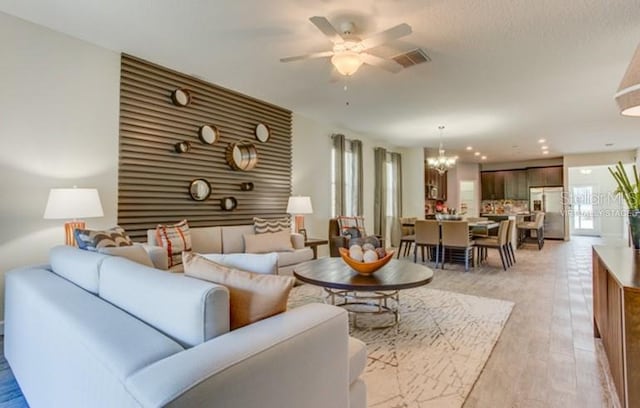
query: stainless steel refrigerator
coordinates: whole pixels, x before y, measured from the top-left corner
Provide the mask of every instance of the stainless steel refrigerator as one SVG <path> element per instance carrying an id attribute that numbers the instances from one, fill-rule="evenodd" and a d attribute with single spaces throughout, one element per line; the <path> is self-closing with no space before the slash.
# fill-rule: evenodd
<path id="1" fill-rule="evenodd" d="M 532 187 L 529 194 L 530 200 L 530 212 L 541 211 L 545 213 L 544 224 L 544 234 L 545 238 L 564 239 L 565 231 L 565 225 L 563 205 L 563 187 Z"/>

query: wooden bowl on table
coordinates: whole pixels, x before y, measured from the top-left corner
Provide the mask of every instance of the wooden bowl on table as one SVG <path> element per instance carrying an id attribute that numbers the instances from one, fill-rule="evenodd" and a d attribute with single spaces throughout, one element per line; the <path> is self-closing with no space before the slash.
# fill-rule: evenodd
<path id="1" fill-rule="evenodd" d="M 354 259 L 349 256 L 349 250 L 345 248 L 338 248 L 341 256 L 345 263 L 346 263 L 360 275 L 368 276 L 372 274 L 390 261 L 393 257 L 394 251 L 391 250 L 386 252 L 386 255 L 376 261 L 367 263 L 358 261 Z"/>

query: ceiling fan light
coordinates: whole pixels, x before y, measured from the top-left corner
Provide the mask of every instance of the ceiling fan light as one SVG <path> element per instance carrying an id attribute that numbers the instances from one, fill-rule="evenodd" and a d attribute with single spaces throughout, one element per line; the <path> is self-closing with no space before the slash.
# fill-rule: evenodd
<path id="1" fill-rule="evenodd" d="M 363 62 L 358 53 L 351 51 L 346 51 L 337 53 L 332 56 L 331 61 L 339 73 L 346 76 L 350 76 L 354 74 L 359 68 Z"/>
<path id="2" fill-rule="evenodd" d="M 617 94 L 615 96 L 616 101 L 620 109 L 621 114 L 627 116 L 640 116 L 640 45 L 634 55 L 620 84 Z"/>

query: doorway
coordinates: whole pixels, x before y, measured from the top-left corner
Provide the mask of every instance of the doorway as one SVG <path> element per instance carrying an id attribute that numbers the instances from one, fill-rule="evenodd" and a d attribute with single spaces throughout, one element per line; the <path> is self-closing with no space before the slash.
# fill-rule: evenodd
<path id="1" fill-rule="evenodd" d="M 596 228 L 594 217 L 594 185 L 572 185 L 570 190 L 571 196 L 571 212 L 570 219 L 571 235 L 592 236 L 600 236 L 600 227 Z"/>

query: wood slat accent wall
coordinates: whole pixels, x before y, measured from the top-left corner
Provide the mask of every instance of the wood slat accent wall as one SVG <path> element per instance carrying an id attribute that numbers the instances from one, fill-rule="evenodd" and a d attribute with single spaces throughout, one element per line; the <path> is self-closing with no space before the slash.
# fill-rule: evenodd
<path id="1" fill-rule="evenodd" d="M 131 56 L 123 54 L 121 59 L 118 222 L 135 241 L 146 241 L 146 231 L 161 223 L 174 223 L 186 218 L 192 227 L 249 224 L 254 216 L 273 218 L 283 216 L 291 193 L 292 137 L 292 117 L 290 111 Z M 252 141 L 258 152 L 258 165 L 250 171 L 233 171 L 226 161 L 225 152 L 227 145 L 242 140 Z M 205 178 L 212 186 L 212 195 L 204 202 L 193 201 L 189 194 L 190 181 L 197 178 Z M 205 124 L 213 124 L 219 129 L 221 137 L 213 146 L 202 143 L 198 137 L 198 129 Z M 176 88 L 187 88 L 193 99 L 187 107 L 179 107 L 172 104 L 171 95 Z M 271 127 L 271 139 L 266 143 L 261 143 L 254 137 L 254 128 L 260 121 Z M 221 198 L 234 196 L 239 204 L 234 211 L 223 211 L 220 205 Z M 182 141 L 190 141 L 192 148 L 188 153 L 175 153 L 174 144 Z M 254 191 L 241 191 L 241 182 L 254 182 Z"/>

